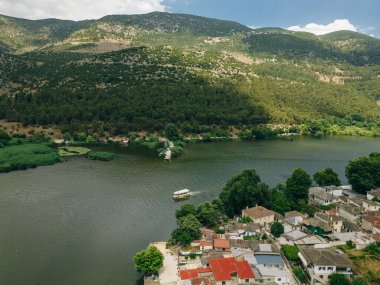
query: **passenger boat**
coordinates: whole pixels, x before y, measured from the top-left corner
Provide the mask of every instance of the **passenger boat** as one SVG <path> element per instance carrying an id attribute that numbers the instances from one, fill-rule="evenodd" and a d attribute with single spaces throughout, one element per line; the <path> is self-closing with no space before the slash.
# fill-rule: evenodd
<path id="1" fill-rule="evenodd" d="M 177 191 L 173 193 L 173 198 L 174 200 L 178 200 L 190 198 L 191 194 L 190 196 L 190 190 L 186 189 L 182 189 L 182 190 Z"/>

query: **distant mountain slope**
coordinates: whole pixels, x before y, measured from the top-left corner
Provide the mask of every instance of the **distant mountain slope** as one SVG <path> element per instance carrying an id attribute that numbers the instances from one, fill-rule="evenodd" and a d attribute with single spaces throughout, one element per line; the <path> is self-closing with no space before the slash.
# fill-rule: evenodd
<path id="1" fill-rule="evenodd" d="M 52 19 L 35 21 L 0 16 L 0 119 L 16 120 L 25 124 L 56 124 L 72 130 L 85 129 L 90 125 L 103 126 L 117 133 L 132 130 L 161 130 L 169 120 L 188 130 L 201 130 L 210 125 L 226 126 L 230 125 L 241 126 L 262 123 L 301 123 L 311 119 L 327 118 L 332 121 L 353 117 L 365 118 L 373 122 L 380 120 L 380 107 L 376 104 L 380 98 L 380 73 L 379 46 L 380 40 L 357 33 L 344 31 L 321 36 L 275 28 L 265 28 L 253 30 L 238 23 L 189 15 L 162 13 L 151 13 L 144 15 L 115 15 L 96 20 L 75 22 Z"/>

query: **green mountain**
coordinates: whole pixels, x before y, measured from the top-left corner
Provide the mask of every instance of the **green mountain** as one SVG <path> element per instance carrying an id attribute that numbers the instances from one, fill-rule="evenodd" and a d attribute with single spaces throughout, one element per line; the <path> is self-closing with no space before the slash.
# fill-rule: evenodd
<path id="1" fill-rule="evenodd" d="M 252 29 L 238 23 L 188 15 L 156 12 L 144 15 L 116 15 L 94 20 L 76 22 L 51 19 L 34 21 L 0 16 L 0 118 L 20 122 L 24 124 L 57 125 L 70 131 L 93 129 L 109 130 L 115 133 L 124 133 L 133 130 L 162 130 L 168 122 L 175 122 L 182 130 L 199 132 L 211 126 L 242 126 L 266 123 L 301 123 L 311 119 L 351 122 L 353 117 L 374 124 L 379 124 L 380 108 L 377 103 L 380 99 L 380 40 L 354 32 L 343 31 L 321 36 L 276 28 Z"/>

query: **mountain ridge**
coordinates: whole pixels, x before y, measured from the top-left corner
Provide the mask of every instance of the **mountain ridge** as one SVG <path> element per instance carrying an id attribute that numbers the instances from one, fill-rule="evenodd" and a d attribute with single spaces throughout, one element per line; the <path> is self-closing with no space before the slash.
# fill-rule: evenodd
<path id="1" fill-rule="evenodd" d="M 123 132 L 142 129 L 161 130 L 167 122 L 173 122 L 182 128 L 196 131 L 211 125 L 225 126 L 229 125 L 240 126 L 267 123 L 302 123 L 308 120 L 350 121 L 348 117 L 361 118 L 365 121 L 377 124 L 380 114 L 378 105 L 380 85 L 380 40 L 356 33 L 344 31 L 322 36 L 276 28 L 251 29 L 239 23 L 183 14 L 157 13 L 142 15 L 113 15 L 90 21 L 31 20 L 26 23 L 22 20 L 0 16 L 0 119 L 19 121 L 25 124 L 53 124 L 73 129 L 86 129 L 90 125 L 103 126 Z"/>

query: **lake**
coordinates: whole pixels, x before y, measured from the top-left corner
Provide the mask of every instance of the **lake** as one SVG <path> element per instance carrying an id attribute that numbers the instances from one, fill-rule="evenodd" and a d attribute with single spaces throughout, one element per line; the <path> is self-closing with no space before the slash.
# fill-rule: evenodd
<path id="1" fill-rule="evenodd" d="M 0 174 L 0 284 L 13 285 L 105 285 L 129 285 L 142 284 L 133 268 L 133 257 L 136 252 L 144 248 L 152 241 L 167 240 L 175 226 L 174 212 L 182 203 L 175 203 L 171 197 L 174 191 L 186 188 L 199 193 L 189 200 L 196 204 L 210 200 L 219 193 L 229 178 L 247 168 L 255 168 L 265 182 L 272 186 L 284 181 L 297 168 L 303 168 L 312 174 L 328 165 L 338 172 L 343 183 L 347 182 L 344 176 L 344 167 L 350 159 L 376 151 L 380 151 L 380 138 L 345 138 L 335 137 L 321 139 L 297 138 L 292 141 L 277 140 L 256 142 L 242 142 L 234 141 L 188 145 L 181 157 L 168 163 L 148 152 L 130 147 L 124 148 L 116 146 L 100 147 L 117 153 L 117 158 L 109 162 L 92 161 L 81 157 L 71 158 L 64 163 L 22 171 Z"/>

